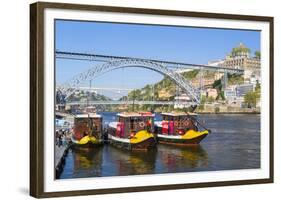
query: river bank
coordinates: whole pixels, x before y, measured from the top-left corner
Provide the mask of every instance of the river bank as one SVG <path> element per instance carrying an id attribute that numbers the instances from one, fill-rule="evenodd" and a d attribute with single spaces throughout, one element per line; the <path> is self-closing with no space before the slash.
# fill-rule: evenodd
<path id="1" fill-rule="evenodd" d="M 222 112 L 218 111 L 220 112 L 212 111 L 198 111 L 195 113 L 202 114 L 235 114 L 233 115 L 238 114 L 256 114 L 254 115 L 260 114 L 260 111 L 230 111 L 232 112 L 228 111 L 226 112 Z"/>
<path id="2" fill-rule="evenodd" d="M 200 105 L 196 108 L 194 112 L 201 114 L 260 114 L 260 108 L 242 108 L 237 106 L 217 105 L 210 105 L 206 104 L 204 105 Z M 114 108 L 116 109 L 111 109 L 110 112 L 129 112 L 133 111 L 138 112 L 148 111 L 157 113 L 166 112 L 172 112 L 181 111 L 179 112 L 186 111 L 190 111 L 189 109 L 181 108 L 183 109 L 177 108 L 175 110 L 174 106 L 161 106 L 163 107 L 157 106 L 140 106 L 138 105 L 133 108 L 132 108 L 128 106 L 128 107 L 122 109 Z"/>
<path id="3" fill-rule="evenodd" d="M 260 114 L 260 108 L 244 108 L 236 106 L 220 105 L 208 104 L 204 104 L 206 105 L 200 105 L 196 110 L 197 113 L 204 114 Z"/>

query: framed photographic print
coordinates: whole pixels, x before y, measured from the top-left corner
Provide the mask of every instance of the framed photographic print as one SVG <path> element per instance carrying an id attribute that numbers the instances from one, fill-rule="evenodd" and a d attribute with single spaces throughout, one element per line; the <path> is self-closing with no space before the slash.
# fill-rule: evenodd
<path id="1" fill-rule="evenodd" d="M 273 17 L 192 12 L 180 11 L 70 4 L 39 2 L 30 5 L 30 191 L 31 195 L 38 198 L 47 197 L 145 191 L 265 183 L 273 183 Z"/>

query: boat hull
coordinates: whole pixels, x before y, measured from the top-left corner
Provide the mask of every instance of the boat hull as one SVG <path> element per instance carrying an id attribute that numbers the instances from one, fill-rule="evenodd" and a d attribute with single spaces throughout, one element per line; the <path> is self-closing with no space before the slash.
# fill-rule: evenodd
<path id="1" fill-rule="evenodd" d="M 71 148 L 84 150 L 96 148 L 102 147 L 103 143 L 94 144 L 92 143 L 82 144 L 78 144 L 72 143 Z"/>
<path id="2" fill-rule="evenodd" d="M 102 141 L 97 139 L 93 136 L 85 136 L 79 140 L 77 140 L 72 137 L 71 140 L 73 145 L 75 146 L 89 148 L 102 145 L 103 143 Z"/>
<path id="3" fill-rule="evenodd" d="M 110 144 L 116 147 L 129 150 L 136 151 L 146 151 L 156 146 L 156 141 L 153 135 L 154 134 L 141 132 L 138 134 L 136 134 L 136 138 L 131 139 L 121 138 L 108 134 L 108 140 Z M 144 135 L 145 133 L 146 135 L 146 136 Z M 143 136 L 140 136 L 141 135 Z"/>
<path id="4" fill-rule="evenodd" d="M 172 139 L 162 138 L 158 138 L 158 142 L 162 144 L 166 144 L 178 146 L 182 146 L 197 145 L 208 135 L 203 135 L 196 138 L 192 139 Z"/>
<path id="5" fill-rule="evenodd" d="M 109 143 L 114 146 L 120 148 L 135 151 L 146 151 L 153 148 L 154 147 L 156 143 L 154 138 L 150 138 L 146 140 L 135 144 L 130 143 L 126 143 L 114 140 L 115 139 L 109 139 Z"/>
<path id="6" fill-rule="evenodd" d="M 177 146 L 181 146 L 198 145 L 209 133 L 209 131 L 198 132 L 194 131 L 191 133 L 187 132 L 185 135 L 181 136 L 171 136 L 167 135 L 157 134 L 157 140 L 159 143 L 173 145 Z"/>

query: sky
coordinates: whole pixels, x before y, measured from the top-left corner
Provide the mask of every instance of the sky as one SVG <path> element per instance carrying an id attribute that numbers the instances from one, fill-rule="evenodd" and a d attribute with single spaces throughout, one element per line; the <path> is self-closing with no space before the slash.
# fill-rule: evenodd
<path id="1" fill-rule="evenodd" d="M 197 64 L 206 64 L 210 61 L 215 60 L 222 59 L 235 47 L 241 42 L 251 49 L 252 53 L 260 49 L 260 31 L 202 28 L 150 25 L 128 24 L 114 23 L 92 22 L 56 20 L 55 37 L 56 38 L 55 45 L 56 50 L 111 55 L 165 60 L 183 62 Z M 110 87 L 133 88 L 140 88 L 148 84 L 152 84 L 160 80 L 164 77 L 156 72 L 147 69 L 139 68 L 126 68 L 112 71 L 103 75 L 92 81 L 92 87 Z M 61 84 L 78 74 L 101 63 L 85 61 L 79 61 L 60 59 L 56 59 L 56 83 Z"/>

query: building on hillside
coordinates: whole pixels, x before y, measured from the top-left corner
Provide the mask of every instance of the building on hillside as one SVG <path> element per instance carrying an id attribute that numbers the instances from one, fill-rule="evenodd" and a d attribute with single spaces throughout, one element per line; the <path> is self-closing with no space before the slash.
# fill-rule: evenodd
<path id="1" fill-rule="evenodd" d="M 237 96 L 236 91 L 236 85 L 230 85 L 232 86 L 228 86 L 224 91 L 224 95 L 226 99 L 229 98 L 236 97 Z"/>
<path id="2" fill-rule="evenodd" d="M 241 43 L 238 45 L 239 46 L 232 49 L 232 52 L 225 57 L 224 62 L 219 64 L 220 66 L 228 68 L 243 69 L 244 69 L 244 79 L 245 83 L 250 83 L 251 76 L 252 77 L 257 77 L 258 80 L 260 76 L 260 58 L 255 56 L 256 57 L 251 57 L 250 54 L 250 49 L 245 46 L 245 45 Z"/>
<path id="3" fill-rule="evenodd" d="M 233 106 L 241 107 L 243 103 L 244 99 L 243 97 L 238 97 L 237 94 L 236 90 L 236 86 L 229 86 L 224 90 L 224 94 L 226 102 L 228 105 Z"/>
<path id="4" fill-rule="evenodd" d="M 65 108 L 65 104 L 56 104 L 55 109 L 57 111 L 65 111 L 66 107 Z"/>
<path id="5" fill-rule="evenodd" d="M 207 97 L 213 97 L 211 98 L 216 99 L 218 95 L 217 89 L 212 88 L 208 88 L 207 91 Z"/>
<path id="6" fill-rule="evenodd" d="M 253 84 L 244 84 L 242 85 L 237 85 L 236 88 L 236 96 L 240 97 L 244 96 L 249 92 L 253 92 L 254 90 L 255 89 Z"/>
<path id="7" fill-rule="evenodd" d="M 227 104 L 233 106 L 243 107 L 244 105 L 244 96 L 249 92 L 253 92 L 255 88 L 255 85 L 253 84 L 244 84 L 242 85 L 235 85 L 229 86 L 229 87 L 225 89 L 224 94 L 226 101 Z"/>
<path id="8" fill-rule="evenodd" d="M 77 104 L 72 105 L 66 104 L 65 110 L 71 112 L 73 114 L 79 113 L 83 110 L 79 107 L 81 106 Z"/>
<path id="9" fill-rule="evenodd" d="M 212 76 L 214 77 L 202 77 L 202 79 L 201 81 L 199 77 L 195 79 L 192 79 L 191 81 L 191 85 L 196 88 L 206 88 L 212 86 L 215 80 L 218 80 L 219 78 L 216 79 L 217 76 Z"/>
<path id="10" fill-rule="evenodd" d="M 84 112 L 87 113 L 96 113 L 97 110 L 95 106 L 87 106 L 84 108 Z"/>
<path id="11" fill-rule="evenodd" d="M 236 85 L 230 86 L 229 87 L 225 89 L 224 94 L 224 95 L 226 99 L 236 97 L 241 97 L 245 96 L 248 92 L 253 92 L 255 88 L 254 85 L 255 84 L 244 84 L 240 85 Z"/>
<path id="12" fill-rule="evenodd" d="M 189 101 L 190 103 L 191 99 L 191 98 L 185 94 L 183 94 L 179 96 L 175 96 L 175 101 L 174 106 L 175 110 L 177 108 L 183 109 L 181 108 L 186 108 L 190 107 Z"/>

